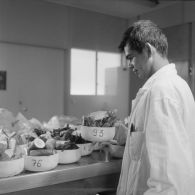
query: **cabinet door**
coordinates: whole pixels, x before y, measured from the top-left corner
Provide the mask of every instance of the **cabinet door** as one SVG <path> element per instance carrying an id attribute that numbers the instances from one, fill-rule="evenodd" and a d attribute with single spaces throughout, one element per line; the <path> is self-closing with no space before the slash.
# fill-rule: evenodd
<path id="1" fill-rule="evenodd" d="M 175 63 L 178 74 L 187 81 L 191 88 L 191 80 L 189 72 L 190 58 L 191 58 L 190 53 L 191 53 L 190 48 L 191 33 L 190 24 L 181 24 L 183 25 L 179 25 L 166 28 L 164 31 L 167 37 L 168 41 L 169 48 L 168 53 L 168 57 L 170 61 L 171 62 Z"/>
<path id="2" fill-rule="evenodd" d="M 177 61 L 173 62 L 175 63 L 178 74 L 179 75 L 185 80 L 186 80 L 186 83 L 187 81 L 189 85 L 190 84 L 190 80 L 189 69 L 189 62 L 187 60 L 183 60 L 181 61 Z"/>
<path id="3" fill-rule="evenodd" d="M 26 46 L 20 45 L 4 44 L 0 43 L 0 69 L 7 71 L 7 89 L 4 91 L 0 91 L 0 107 L 6 108 L 15 113 L 21 112 L 28 118 L 34 117 L 41 121 L 45 120 L 49 120 L 50 117 L 56 114 L 63 114 L 63 88 L 64 58 L 64 51 L 45 48 Z"/>

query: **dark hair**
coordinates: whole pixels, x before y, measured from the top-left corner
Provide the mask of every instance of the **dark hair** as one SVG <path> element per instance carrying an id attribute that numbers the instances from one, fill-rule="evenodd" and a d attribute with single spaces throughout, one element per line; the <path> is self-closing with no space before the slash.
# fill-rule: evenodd
<path id="1" fill-rule="evenodd" d="M 137 52 L 141 53 L 146 43 L 149 43 L 156 48 L 157 51 L 164 57 L 166 57 L 168 52 L 168 44 L 166 36 L 165 36 L 160 28 L 150 20 L 140 20 L 136 22 L 126 30 L 123 36 L 123 38 L 119 46 L 120 51 L 122 52 L 124 51 L 124 47 L 128 44 L 132 50 L 136 50 Z"/>

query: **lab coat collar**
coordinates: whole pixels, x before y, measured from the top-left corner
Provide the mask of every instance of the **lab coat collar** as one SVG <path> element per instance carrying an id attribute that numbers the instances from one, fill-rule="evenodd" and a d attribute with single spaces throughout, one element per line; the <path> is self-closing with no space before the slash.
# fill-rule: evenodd
<path id="1" fill-rule="evenodd" d="M 145 93 L 146 92 L 151 88 L 152 84 L 155 80 L 160 78 L 161 77 L 167 77 L 174 74 L 174 75 L 177 74 L 176 67 L 175 69 L 175 64 L 171 63 L 172 64 L 168 64 L 161 68 L 148 79 L 142 88 L 141 87 L 137 93 L 136 97 L 132 102 L 132 113 L 134 113 L 136 109 L 137 105 L 139 102 L 141 98 Z M 132 116 L 133 116 L 133 114 L 131 114 Z M 132 118 L 134 117 L 132 117 L 130 117 Z"/>
<path id="2" fill-rule="evenodd" d="M 141 95 L 151 87 L 151 85 L 156 79 L 162 77 L 160 76 L 167 77 L 168 75 L 177 74 L 177 71 L 175 67 L 175 64 L 171 63 L 172 64 L 168 64 L 161 68 L 149 78 L 143 86 L 143 87 L 139 89 L 137 96 L 138 94 L 138 96 Z"/>

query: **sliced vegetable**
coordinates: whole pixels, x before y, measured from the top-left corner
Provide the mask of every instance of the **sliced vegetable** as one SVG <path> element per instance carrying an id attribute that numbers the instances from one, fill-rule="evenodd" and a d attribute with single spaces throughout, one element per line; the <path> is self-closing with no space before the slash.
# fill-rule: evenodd
<path id="1" fill-rule="evenodd" d="M 15 138 L 11 138 L 10 140 L 9 138 L 8 144 L 8 148 L 14 150 L 15 150 L 16 146 L 16 139 Z"/>
<path id="2" fill-rule="evenodd" d="M 38 138 L 36 138 L 31 142 L 29 144 L 28 151 L 36 149 L 43 149 L 45 147 L 45 143 L 42 139 Z"/>
<path id="3" fill-rule="evenodd" d="M 53 149 L 51 150 L 55 149 L 56 141 L 55 139 L 51 138 L 52 139 L 48 139 L 45 144 L 46 145 L 46 149 Z"/>
<path id="4" fill-rule="evenodd" d="M 4 152 L 7 148 L 7 141 L 0 141 L 0 154 Z"/>
<path id="5" fill-rule="evenodd" d="M 6 153 L 1 153 L 0 156 L 0 161 L 7 161 L 11 159 Z"/>
<path id="6" fill-rule="evenodd" d="M 35 138 L 33 142 L 35 147 L 39 149 L 43 149 L 45 147 L 45 143 L 42 139 L 38 138 Z"/>
<path id="7" fill-rule="evenodd" d="M 5 154 L 11 159 L 14 155 L 14 150 L 12 149 L 6 149 L 4 153 Z"/>

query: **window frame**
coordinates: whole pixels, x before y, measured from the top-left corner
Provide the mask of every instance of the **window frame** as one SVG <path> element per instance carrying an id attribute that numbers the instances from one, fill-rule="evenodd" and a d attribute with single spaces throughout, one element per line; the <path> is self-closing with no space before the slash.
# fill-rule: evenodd
<path id="1" fill-rule="evenodd" d="M 81 48 L 71 48 L 70 51 L 70 59 L 71 59 L 71 54 L 73 53 L 71 53 L 73 49 L 77 50 L 78 49 L 78 50 L 89 51 L 94 51 L 95 53 L 95 81 L 94 85 L 95 89 L 95 93 L 94 95 L 90 94 L 71 94 L 71 75 L 72 77 L 71 69 L 72 65 L 71 60 L 70 60 L 70 88 L 69 92 L 70 96 L 103 96 L 106 94 L 98 94 L 98 60 L 99 62 L 98 57 L 98 53 L 101 52 L 112 54 L 119 54 L 120 56 L 120 62 L 118 67 L 122 67 L 124 66 L 123 63 L 123 54 L 119 52 L 111 52 L 107 51 L 93 50 L 85 49 Z"/>

